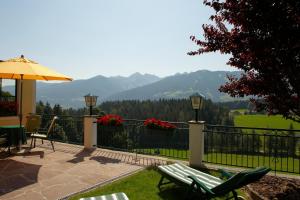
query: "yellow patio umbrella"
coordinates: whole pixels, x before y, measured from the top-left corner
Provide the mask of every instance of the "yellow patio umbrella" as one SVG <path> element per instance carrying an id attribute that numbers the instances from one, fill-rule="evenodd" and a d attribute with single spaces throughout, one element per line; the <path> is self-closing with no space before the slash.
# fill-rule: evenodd
<path id="1" fill-rule="evenodd" d="M 46 81 L 53 80 L 72 81 L 72 78 L 69 77 L 54 71 L 35 62 L 31 60 L 27 59 L 26 59 L 22 54 L 20 58 L 15 58 L 4 61 L 0 61 L 0 78 L 11 79 L 21 79 L 40 80 L 44 80 Z"/>
<path id="2" fill-rule="evenodd" d="M 22 57 L 10 59 L 5 61 L 0 61 L 0 78 L 5 79 L 20 79 L 21 81 L 20 110 L 19 114 L 20 122 L 20 126 L 21 128 L 22 118 L 22 100 L 23 86 L 22 81 L 23 79 L 36 80 L 43 80 L 47 81 L 51 80 L 72 81 L 72 78 L 69 77 L 54 71 L 35 62 L 31 60 L 27 59 L 22 55 L 20 56 Z"/>

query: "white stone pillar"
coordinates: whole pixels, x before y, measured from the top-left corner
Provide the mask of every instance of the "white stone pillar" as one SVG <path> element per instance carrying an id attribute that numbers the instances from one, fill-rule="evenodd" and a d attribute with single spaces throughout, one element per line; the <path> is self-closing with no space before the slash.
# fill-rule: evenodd
<path id="1" fill-rule="evenodd" d="M 97 116 L 86 115 L 85 117 L 84 115 L 84 147 L 87 148 L 96 148 L 97 146 L 97 124 L 95 123 L 97 119 L 96 118 Z"/>
<path id="2" fill-rule="evenodd" d="M 204 134 L 203 129 L 204 131 L 204 126 L 205 122 L 203 121 L 194 122 L 196 121 L 189 121 L 189 143 L 190 157 L 189 162 L 190 166 L 195 167 L 200 167 L 200 168 L 204 166 L 202 162 L 204 158 Z"/>

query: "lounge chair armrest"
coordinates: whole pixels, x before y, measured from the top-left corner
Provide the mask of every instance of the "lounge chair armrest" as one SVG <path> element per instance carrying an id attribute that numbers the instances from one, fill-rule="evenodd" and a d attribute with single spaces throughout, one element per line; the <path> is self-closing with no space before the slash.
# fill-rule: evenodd
<path id="1" fill-rule="evenodd" d="M 38 128 L 37 131 L 40 132 L 47 131 L 49 129 L 43 128 Z"/>
<path id="2" fill-rule="evenodd" d="M 47 129 L 38 129 L 36 132 L 36 133 L 43 134 L 47 134 Z"/>
<path id="3" fill-rule="evenodd" d="M 234 174 L 234 173 L 229 172 L 223 169 L 221 169 L 217 170 L 221 173 L 221 178 L 226 178 L 227 179 L 231 178 Z"/>
<path id="4" fill-rule="evenodd" d="M 194 187 L 195 184 L 197 187 L 197 188 L 202 189 L 207 193 L 211 195 L 215 195 L 216 194 L 212 191 L 201 182 L 198 180 L 196 176 L 192 175 L 191 175 L 187 177 L 193 180 L 193 181 L 191 185 L 191 187 Z"/>

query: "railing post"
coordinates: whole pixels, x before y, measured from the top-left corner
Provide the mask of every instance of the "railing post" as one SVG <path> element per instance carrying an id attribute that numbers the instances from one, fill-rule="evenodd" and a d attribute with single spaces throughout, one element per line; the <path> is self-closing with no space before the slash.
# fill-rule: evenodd
<path id="1" fill-rule="evenodd" d="M 89 115 L 85 115 L 84 118 L 84 147 L 87 148 L 93 148 L 97 147 L 97 130 L 96 117 L 98 116 Z"/>
<path id="2" fill-rule="evenodd" d="M 205 122 L 203 121 L 197 121 L 199 122 L 193 121 L 189 121 L 189 143 L 190 157 L 189 162 L 190 166 L 195 167 L 200 167 L 200 168 L 204 166 L 202 162 L 204 158 L 204 131 L 203 133 Z"/>

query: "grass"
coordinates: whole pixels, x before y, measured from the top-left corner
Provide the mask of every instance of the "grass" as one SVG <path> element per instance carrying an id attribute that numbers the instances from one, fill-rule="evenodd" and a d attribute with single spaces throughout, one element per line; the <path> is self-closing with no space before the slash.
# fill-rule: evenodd
<path id="1" fill-rule="evenodd" d="M 300 172 L 300 160 L 298 159 L 293 159 L 292 157 L 286 158 L 288 157 L 279 157 L 275 163 L 274 157 L 261 156 L 253 155 L 246 155 L 218 153 L 208 153 L 210 154 L 205 154 L 204 159 L 204 160 L 208 162 L 226 165 L 227 164 L 243 167 L 254 167 L 263 166 L 270 167 L 273 171 L 276 168 L 277 171 L 291 172 L 292 173 L 294 172 L 299 174 Z"/>
<path id="2" fill-rule="evenodd" d="M 277 161 L 275 166 L 274 157 L 265 156 L 261 155 L 245 155 L 225 153 L 210 153 L 204 155 L 204 160 L 208 162 L 213 163 L 225 165 L 229 165 L 243 167 L 253 167 L 264 166 L 269 167 L 274 171 L 276 166 L 276 171 L 283 171 L 293 173 L 300 173 L 300 159 L 293 159 L 292 157 L 286 158 L 288 157 L 278 157 Z M 143 153 L 168 157 L 173 158 L 180 160 L 187 160 L 189 156 L 189 150 L 164 149 L 159 149 L 159 154 L 155 154 L 157 151 L 157 149 L 144 149 Z"/>
<path id="3" fill-rule="evenodd" d="M 156 170 L 152 169 L 147 169 L 133 175 L 96 189 L 86 193 L 77 195 L 71 198 L 71 200 L 77 200 L 80 198 L 87 197 L 96 196 L 114 193 L 119 192 L 123 192 L 127 195 L 130 200 L 158 200 L 162 199 L 167 200 L 181 200 L 185 198 L 186 188 L 177 186 L 173 184 L 163 186 L 162 192 L 158 190 L 157 185 L 161 177 L 161 176 Z M 239 194 L 245 196 L 241 191 L 238 191 Z M 218 199 L 223 199 L 222 197 Z"/>
<path id="4" fill-rule="evenodd" d="M 137 153 L 153 155 L 163 156 L 164 157 L 168 157 L 181 160 L 187 160 L 189 157 L 189 150 L 172 149 L 160 148 L 148 148 L 146 149 L 136 149 Z"/>
<path id="5" fill-rule="evenodd" d="M 280 115 L 271 116 L 259 114 L 254 114 L 256 115 L 236 115 L 234 118 L 234 122 L 235 126 L 251 127 L 258 128 L 272 128 L 277 129 L 275 128 L 282 129 L 289 129 L 291 124 L 293 124 L 293 128 L 296 130 L 300 130 L 300 123 L 295 122 L 291 120 L 288 120 L 284 118 Z"/>
<path id="6" fill-rule="evenodd" d="M 229 112 L 232 114 L 238 113 L 239 114 L 243 114 L 249 110 L 247 109 L 233 109 Z"/>

